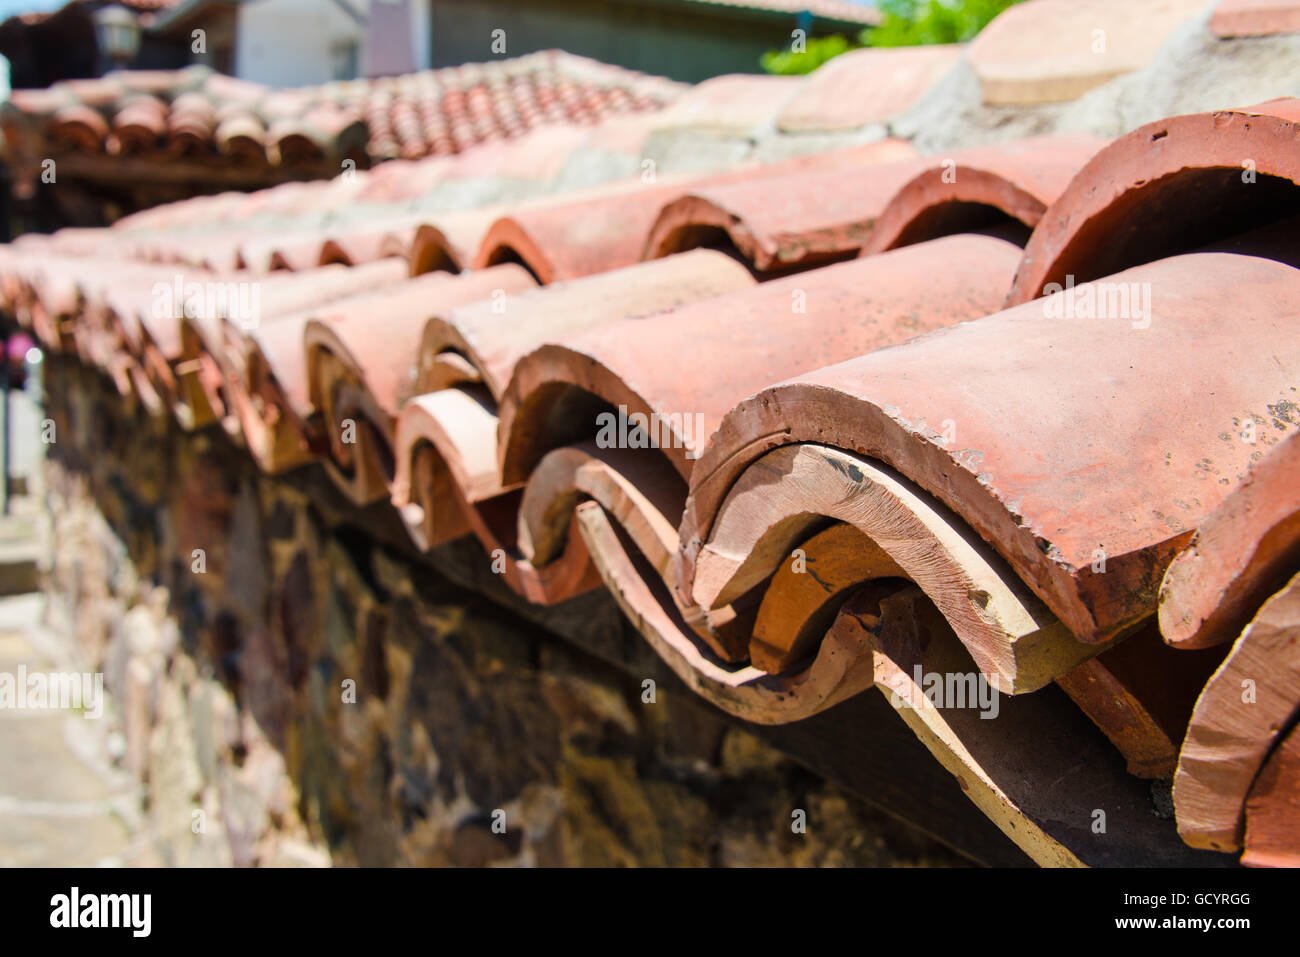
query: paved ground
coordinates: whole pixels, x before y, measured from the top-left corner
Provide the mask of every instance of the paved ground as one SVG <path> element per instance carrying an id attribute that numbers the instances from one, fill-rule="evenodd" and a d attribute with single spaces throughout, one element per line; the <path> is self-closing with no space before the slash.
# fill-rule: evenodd
<path id="1" fill-rule="evenodd" d="M 137 820 L 136 798 L 127 779 L 107 764 L 108 745 L 102 725 L 75 712 L 0 709 L 0 866 L 79 866 L 120 865 L 137 856 L 130 839 Z M 0 599 L 0 673 L 16 675 L 21 664 L 29 672 L 58 670 L 54 659 L 41 650 L 39 619 L 43 599 L 37 595 Z"/>
<path id="2" fill-rule="evenodd" d="M 139 803 L 129 777 L 111 766 L 113 744 L 104 721 L 89 720 L 77 712 L 0 708 L 0 866 L 87 866 L 128 864 L 140 861 L 142 842 L 131 837 L 138 832 Z M 40 410 L 28 393 L 12 393 L 11 474 L 27 479 L 30 495 L 13 499 L 11 516 L 0 516 L 0 582 L 29 588 L 27 566 L 40 551 L 41 531 L 39 488 Z M 17 676 L 20 665 L 29 673 L 67 670 L 59 661 L 69 646 L 42 626 L 44 599 L 38 592 L 0 597 L 0 674 Z"/>

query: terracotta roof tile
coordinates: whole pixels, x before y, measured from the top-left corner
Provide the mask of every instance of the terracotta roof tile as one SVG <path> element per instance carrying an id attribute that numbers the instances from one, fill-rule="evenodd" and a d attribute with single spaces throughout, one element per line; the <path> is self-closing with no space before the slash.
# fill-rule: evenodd
<path id="1" fill-rule="evenodd" d="M 418 350 L 418 391 L 432 391 L 443 386 L 443 373 L 437 361 L 450 352 L 468 360 L 495 400 L 503 393 L 519 358 L 545 342 L 616 316 L 651 317 L 682 304 L 707 299 L 753 284 L 746 269 L 721 253 L 702 250 L 658 261 L 639 264 L 594 275 L 582 282 L 562 282 L 497 300 L 463 306 L 448 315 L 433 317 Z"/>
<path id="2" fill-rule="evenodd" d="M 933 164 L 899 189 L 879 216 L 864 247 L 864 255 L 952 233 L 967 231 L 1006 216 L 1031 229 L 1038 225 L 1047 207 L 1055 203 L 1086 162 L 1106 143 L 1100 139 L 1077 135 L 1028 139 L 956 153 L 949 157 L 931 157 Z"/>
<path id="3" fill-rule="evenodd" d="M 823 132 L 855 129 L 874 123 L 885 123 L 911 106 L 961 58 L 965 47 L 958 45 L 891 48 L 868 48 L 850 51 L 832 59 L 815 71 L 791 101 L 784 106 L 777 119 L 777 127 L 784 132 Z"/>
<path id="4" fill-rule="evenodd" d="M 649 232 L 645 254 L 659 256 L 713 242 L 724 236 L 757 270 L 767 272 L 855 255 L 869 236 L 877 219 L 900 188 L 939 160 L 917 157 L 894 161 L 814 169 L 693 189 L 664 207 Z"/>
<path id="5" fill-rule="evenodd" d="M 147 130 L 155 128 L 158 105 L 165 111 L 169 152 L 205 157 L 219 152 L 279 165 L 312 165 L 356 155 L 376 160 L 455 154 L 481 143 L 512 140 L 546 125 L 588 126 L 619 113 L 659 110 L 682 91 L 683 85 L 553 50 L 511 59 L 392 77 L 278 91 L 192 66 L 181 70 L 112 73 L 100 79 L 64 81 L 45 91 L 18 91 L 4 107 L 10 150 L 23 155 L 44 155 L 46 140 L 54 149 L 73 148 L 86 152 L 121 148 L 107 141 L 108 123 L 144 92 L 152 99 Z M 148 137 L 136 137 L 132 144 L 133 155 L 147 155 Z"/>
<path id="6" fill-rule="evenodd" d="M 987 237 L 959 237 L 767 282 L 645 320 L 638 317 L 616 319 L 572 335 L 561 335 L 518 363 L 502 400 L 501 455 L 503 480 L 519 482 L 548 446 L 547 405 L 556 399 L 542 384 L 567 381 L 615 406 L 622 404 L 632 411 L 704 415 L 704 426 L 662 451 L 685 477 L 724 413 L 763 382 L 771 383 L 924 331 L 987 313 L 1021 256 L 1015 245 Z M 932 275 L 928 284 L 915 283 L 916 275 Z M 745 339 L 737 341 L 736 329 L 745 331 Z M 939 267 L 955 258 L 952 270 Z M 594 421 L 582 424 L 594 434 Z"/>
<path id="7" fill-rule="evenodd" d="M 1262 36 L 1300 32 L 1300 4 L 1294 0 L 1218 0 L 1209 24 L 1212 32 L 1221 38 Z"/>
<path id="8" fill-rule="evenodd" d="M 1298 867 L 1300 862 L 1293 837 L 1296 831 L 1296 794 L 1300 792 L 1300 733 L 1293 729 L 1275 747 L 1254 780 L 1246 800 L 1246 848 L 1241 860 L 1244 865 L 1255 867 Z"/>
<path id="9" fill-rule="evenodd" d="M 394 469 L 393 435 L 401 402 L 413 389 L 413 359 L 430 317 L 464 304 L 521 293 L 533 284 L 529 276 L 513 264 L 455 276 L 432 274 L 412 279 L 375 294 L 370 301 L 351 301 L 345 309 L 307 321 L 304 331 L 309 402 L 323 414 L 330 455 L 325 461 L 327 471 L 343 492 L 360 505 L 389 498 Z M 346 420 L 352 420 L 356 435 L 352 442 L 345 439 Z M 388 318 L 381 325 L 373 320 L 378 309 Z"/>
<path id="10" fill-rule="evenodd" d="M 1196 858 L 1148 808 L 1146 775 L 1167 775 L 1178 756 L 1177 827 L 1196 846 L 1242 847 L 1242 822 L 1279 820 L 1277 798 L 1251 788 L 1296 701 L 1286 575 L 1295 575 L 1295 301 L 1300 295 L 1295 101 L 1163 119 L 1110 142 L 1057 135 L 920 157 L 894 140 L 849 147 L 877 114 L 810 106 L 811 123 L 857 130 L 807 157 L 762 167 L 752 159 L 818 141 L 776 130 L 786 91 L 840 89 L 833 74 L 793 83 L 716 83 L 679 128 L 625 118 L 607 127 L 546 126 L 507 143 L 486 136 L 504 107 L 471 94 L 457 107 L 486 143 L 458 156 L 405 161 L 331 180 L 195 199 L 128 217 L 109 230 L 66 230 L 0 247 L 0 303 L 49 346 L 101 367 L 123 393 L 188 428 L 223 428 L 270 473 L 319 462 L 356 505 L 390 501 L 419 549 L 471 534 L 500 561 L 505 585 L 531 601 L 551 604 L 603 584 L 686 685 L 728 712 L 768 724 L 799 720 L 872 688 L 885 692 L 1006 834 L 1042 864 L 1115 863 L 1121 842 L 1082 836 L 1059 816 L 1112 805 L 1149 861 L 1185 863 Z M 70 124 L 69 137 L 148 151 L 224 120 L 137 88 L 99 131 Z M 257 285 L 262 312 L 254 329 L 218 312 L 157 310 L 158 284 L 182 278 Z M 1008 692 L 997 722 L 926 700 L 913 672 L 971 667 Z M 729 169 L 690 177 L 667 161 L 649 184 L 635 176 L 642 157 L 675 128 L 683 152 L 741 129 Z M 1246 672 L 1264 674 L 1259 714 L 1223 750 L 1226 705 Z M 291 94 L 266 115 L 265 143 L 305 149 Z M 660 448 L 602 431 L 618 408 L 655 424 Z M 1070 319 L 1088 301 L 1084 282 L 1131 313 Z M 1270 860 L 1289 849 L 1261 836 L 1252 852 Z M 587 176 L 593 150 L 613 159 L 611 173 Z M 502 75 L 477 66 L 456 74 L 467 85 Z M 817 562 L 817 583 L 796 574 L 793 560 Z M 356 93 L 335 84 L 323 95 L 335 106 Z M 1078 784 L 1065 799 L 1053 785 L 1068 772 Z M 48 111 L 79 106 L 60 91 Z M 839 69 L 869 72 L 865 56 Z"/>
<path id="11" fill-rule="evenodd" d="M 1120 0 L 1031 0 L 1011 6 L 990 23 L 972 43 L 967 56 L 981 83 L 985 103 L 1006 105 L 1069 101 L 1120 75 L 1145 66 L 1173 29 L 1205 7 L 1205 0 L 1153 0 L 1137 5 Z"/>
<path id="12" fill-rule="evenodd" d="M 1104 641 L 1154 611 L 1158 572 L 1241 478 L 1257 450 L 1219 437 L 1245 409 L 1262 408 L 1292 395 L 1280 342 L 1265 331 L 1289 313 L 1285 304 L 1300 271 L 1269 256 L 1289 253 L 1283 229 L 1240 245 L 1241 252 L 1204 252 L 1168 258 L 1106 278 L 1109 285 L 1149 289 L 1149 315 L 1074 321 L 1056 315 L 1073 293 L 1067 292 L 805 376 L 733 409 L 698 467 L 712 484 L 696 487 L 688 525 L 707 535 L 728 477 L 775 443 L 759 436 L 781 436 L 780 443 L 811 440 L 849 449 L 867 449 L 954 510 L 1000 553 L 1076 636 L 1088 642 Z M 1186 404 L 1194 402 L 1204 429 L 1169 427 L 1151 436 L 1152 422 L 1177 423 Z M 1232 290 L 1248 283 L 1258 293 L 1249 319 L 1231 307 Z M 1059 351 L 1090 356 L 1069 378 L 1060 376 Z M 1241 323 L 1259 322 L 1258 351 L 1236 344 L 1245 330 Z M 1101 402 L 1096 397 L 1122 393 L 1145 396 L 1133 404 Z M 1040 413 L 1050 406 L 1071 428 L 1054 428 Z M 1280 434 L 1271 422 L 1261 426 L 1261 441 L 1270 445 Z M 1003 370 L 1016 369 L 1016 388 L 1008 391 Z M 941 436 L 948 420 L 958 436 L 949 444 Z M 1103 549 L 1105 574 L 1097 573 L 1097 549 Z M 1002 687 L 1011 687 L 1016 675 L 1003 672 Z"/>
<path id="13" fill-rule="evenodd" d="M 1090 280 L 1176 252 L 1185 251 L 1294 209 L 1300 211 L 1289 185 L 1300 183 L 1300 158 L 1291 146 L 1300 128 L 1300 101 L 1288 98 L 1241 109 L 1174 117 L 1143 126 L 1099 151 L 1068 185 L 1031 239 L 1008 300 L 1010 304 L 1025 302 L 1040 295 L 1046 284 Z"/>
<path id="14" fill-rule="evenodd" d="M 1247 811 L 1260 815 L 1269 804 L 1287 811 L 1295 793 L 1252 795 L 1252 785 L 1258 781 L 1276 747 L 1289 736 L 1300 672 L 1296 638 L 1300 588 L 1293 577 L 1258 610 L 1198 699 L 1186 734 L 1174 779 L 1174 800 L 1180 837 L 1192 847 L 1235 852 L 1252 839 L 1247 830 Z M 1250 707 L 1243 707 L 1242 694 L 1251 688 Z M 1293 856 L 1296 849 L 1294 833 L 1285 846 Z M 1271 850 L 1276 853 L 1284 849 L 1275 845 Z"/>
<path id="15" fill-rule="evenodd" d="M 641 259 L 665 207 L 680 201 L 681 196 L 716 187 L 723 189 L 749 183 L 760 193 L 767 193 L 780 175 L 804 177 L 821 170 L 865 168 L 895 158 L 915 155 L 911 147 L 902 141 L 884 140 L 867 146 L 822 153 L 777 164 L 747 168 L 690 180 L 672 176 L 653 182 L 612 183 L 572 201 L 541 201 L 522 211 L 495 221 L 483 240 L 474 264 L 482 266 L 509 257 L 525 262 L 544 284 L 629 265 Z M 754 256 L 748 247 L 736 242 L 747 256 Z"/>
<path id="16" fill-rule="evenodd" d="M 1268 597 L 1280 590 L 1300 563 L 1300 453 L 1300 432 L 1293 431 L 1261 460 L 1253 464 L 1248 475 L 1199 527 L 1194 541 L 1173 560 L 1165 574 L 1160 593 L 1159 625 L 1166 641 L 1179 647 L 1200 648 L 1235 640 Z M 1268 408 L 1275 426 L 1297 426 L 1300 415 L 1294 398 Z M 1234 437 L 1253 446 L 1254 417 L 1249 415 Z"/>
<path id="17" fill-rule="evenodd" d="M 802 89 L 803 79 L 797 76 L 726 75 L 706 80 L 693 87 L 659 115 L 657 127 L 676 129 L 698 129 L 718 133 L 748 134 L 772 125 L 783 107 Z"/>

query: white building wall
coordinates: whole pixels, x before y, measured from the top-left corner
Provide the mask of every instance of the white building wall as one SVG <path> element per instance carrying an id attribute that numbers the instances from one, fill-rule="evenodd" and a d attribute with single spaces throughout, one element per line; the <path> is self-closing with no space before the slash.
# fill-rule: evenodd
<path id="1" fill-rule="evenodd" d="M 235 56 L 235 73 L 241 78 L 275 87 L 292 87 L 323 83 L 340 78 L 335 75 L 339 44 L 354 43 L 359 51 L 366 29 L 343 10 L 335 0 L 256 0 L 239 6 Z M 366 4 L 352 0 L 351 5 L 364 16 Z"/>
<path id="2" fill-rule="evenodd" d="M 416 70 L 426 70 L 432 68 L 432 0 L 411 0 L 411 19 L 412 27 L 411 34 L 413 59 Z"/>

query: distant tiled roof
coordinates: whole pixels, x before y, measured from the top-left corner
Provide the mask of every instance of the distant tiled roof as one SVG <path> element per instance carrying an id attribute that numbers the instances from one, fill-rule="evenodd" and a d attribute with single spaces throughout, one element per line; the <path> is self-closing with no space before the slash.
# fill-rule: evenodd
<path id="1" fill-rule="evenodd" d="M 318 465 L 354 507 L 382 509 L 418 551 L 472 535 L 504 586 L 541 605 L 606 587 L 650 646 L 690 689 L 729 713 L 769 725 L 808 719 L 856 694 L 883 693 L 1001 831 L 1040 864 L 1203 864 L 1201 849 L 1252 853 L 1247 816 L 1287 816 L 1289 796 L 1253 786 L 1298 707 L 1300 566 L 1300 246 L 1300 100 L 1254 97 L 1248 105 L 1159 110 L 1126 128 L 1085 128 L 1083 114 L 1033 104 L 1126 83 L 1066 82 L 1040 54 L 1055 27 L 1041 12 L 1007 19 L 974 67 L 971 50 L 865 52 L 809 78 L 723 77 L 683 93 L 671 110 L 581 127 L 561 122 L 451 156 L 392 161 L 349 177 L 190 200 L 125 218 L 111 228 L 24 237 L 0 250 L 0 301 L 47 346 L 102 369 L 129 400 L 188 429 L 221 428 L 271 474 Z M 1291 61 L 1268 65 L 1253 40 L 1219 41 L 1204 10 L 1176 25 L 1206 50 L 1189 66 L 1219 78 L 1242 55 L 1252 83 L 1290 81 Z M 968 122 L 969 145 L 927 155 L 885 133 L 909 110 Z M 931 674 L 982 680 L 1003 695 L 995 715 L 934 696 Z M 816 101 L 899 70 L 909 76 L 860 109 L 818 108 Z M 1255 849 L 1255 860 L 1300 860 L 1295 826 Z M 244 316 L 203 290 L 258 289 L 259 312 Z M 1030 119 L 1048 136 L 988 138 L 971 116 L 1001 126 Z M 1160 51 L 1132 44 L 1115 63 L 1130 72 L 1161 63 Z M 1151 813 L 1152 782 L 1173 779 L 1173 821 Z M 983 81 L 1016 78 L 991 107 L 981 101 Z M 201 284 L 191 306 L 166 308 L 188 283 Z M 1239 709 L 1245 679 L 1260 683 L 1259 703 Z M 1108 809 L 1109 836 L 1088 826 L 1097 807 Z M 1091 123 L 1116 123 L 1117 110 L 1092 109 Z M 963 113 L 940 113 L 933 98 L 959 100 Z"/>
<path id="2" fill-rule="evenodd" d="M 558 123 L 590 125 L 612 115 L 657 110 L 680 94 L 685 86 L 554 50 L 512 59 L 436 70 L 399 77 L 334 83 L 279 91 L 193 67 L 180 70 L 111 73 L 98 80 L 63 81 L 46 90 L 18 90 L 3 110 L 9 152 L 43 157 L 63 151 L 140 157 L 221 156 L 276 165 L 338 159 L 347 155 L 377 159 L 453 154 L 479 143 L 510 139 L 542 125 Z"/>
<path id="3" fill-rule="evenodd" d="M 559 122 L 590 124 L 616 114 L 659 109 L 678 97 L 686 85 L 643 74 L 554 50 L 506 60 L 469 64 L 393 78 L 354 81 L 325 87 L 321 93 L 359 111 L 369 126 L 372 157 L 401 156 L 407 158 L 455 153 L 480 142 L 513 138 L 542 124 Z"/>
<path id="4" fill-rule="evenodd" d="M 1245 37 L 1300 32 L 1300 0 L 1219 0 L 1210 22 L 1211 30 L 1220 37 Z"/>

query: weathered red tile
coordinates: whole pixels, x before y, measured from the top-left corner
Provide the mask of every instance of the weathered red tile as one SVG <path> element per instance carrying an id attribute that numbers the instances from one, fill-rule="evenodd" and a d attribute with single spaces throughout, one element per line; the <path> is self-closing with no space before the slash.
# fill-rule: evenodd
<path id="1" fill-rule="evenodd" d="M 1047 283 L 1084 282 L 1245 231 L 1255 225 L 1300 211 L 1300 156 L 1293 146 L 1300 133 L 1300 100 L 1280 99 L 1249 108 L 1175 117 L 1145 125 L 1099 151 L 1044 214 L 1042 223 L 1034 232 L 1008 298 L 1009 306 L 1039 297 Z"/>
<path id="2" fill-rule="evenodd" d="M 1164 640 L 1181 648 L 1201 648 L 1235 640 L 1266 599 L 1280 589 L 1300 565 L 1300 432 L 1295 431 L 1271 448 L 1259 443 L 1254 416 L 1248 414 L 1228 433 L 1229 439 L 1253 446 L 1262 454 L 1245 478 L 1199 527 L 1191 544 L 1174 559 L 1165 575 L 1160 594 L 1159 618 Z M 1270 419 L 1274 429 L 1300 429 L 1300 388 L 1291 396 L 1261 412 Z"/>
<path id="3" fill-rule="evenodd" d="M 833 58 L 811 74 L 777 118 L 777 127 L 784 132 L 795 133 L 845 131 L 888 121 L 914 104 L 961 58 L 964 48 L 960 44 L 893 48 L 868 48 L 850 51 Z"/>
<path id="4" fill-rule="evenodd" d="M 863 250 L 863 255 L 996 223 L 1009 218 L 1032 230 L 1039 222 L 1048 206 L 1055 202 L 1084 164 L 1104 145 L 1104 141 L 1081 135 L 1029 139 L 963 152 L 953 157 L 943 158 L 900 188 L 876 221 Z"/>
<path id="5" fill-rule="evenodd" d="M 517 266 L 509 265 L 458 275 L 434 273 L 394 283 L 364 300 L 350 300 L 340 310 L 326 310 L 305 324 L 303 338 L 306 357 L 309 400 L 323 414 L 331 455 L 325 466 L 342 490 L 360 505 L 388 497 L 394 470 L 392 439 L 400 401 L 413 391 L 416 354 L 427 320 L 438 312 L 494 296 L 505 296 L 525 290 L 533 281 Z M 351 420 L 352 441 L 348 436 L 347 420 Z"/>
<path id="6" fill-rule="evenodd" d="M 1300 32 L 1300 4 L 1294 0 L 1218 0 L 1209 23 L 1210 29 L 1214 34 L 1222 38 L 1267 36 Z"/>
<path id="7" fill-rule="evenodd" d="M 1171 32 L 1204 7 L 1204 0 L 1152 0 L 1137 6 L 1120 0 L 1031 0 L 1011 6 L 996 18 L 972 42 L 966 56 L 980 80 L 985 104 L 1012 105 L 1071 101 L 1111 79 L 1146 66 Z"/>
<path id="8" fill-rule="evenodd" d="M 1296 576 L 1266 602 L 1236 640 L 1224 662 L 1202 691 L 1192 714 L 1174 778 L 1173 798 L 1179 836 L 1192 847 L 1226 851 L 1240 849 L 1246 836 L 1246 811 L 1253 781 L 1257 780 L 1270 754 L 1291 727 L 1300 694 L 1300 576 Z"/>
<path id="9" fill-rule="evenodd" d="M 264 277 L 233 275 L 213 277 L 216 281 L 247 284 L 229 295 L 240 297 L 241 310 L 246 296 L 254 315 L 212 315 L 203 305 L 178 320 L 168 317 L 145 323 L 165 359 L 175 362 L 176 392 L 169 394 L 177 420 L 185 428 L 198 428 L 219 420 L 232 435 L 238 435 L 238 419 L 227 387 L 237 386 L 244 334 L 266 322 L 276 322 L 278 317 L 324 306 L 330 302 L 398 282 L 406 275 L 405 262 L 399 259 L 387 259 L 352 267 L 329 265 L 297 273 L 275 274 Z M 165 340 L 157 338 L 163 330 L 168 334 Z M 191 277 L 181 276 L 182 283 Z"/>
<path id="10" fill-rule="evenodd" d="M 519 359 L 543 343 L 620 316 L 654 317 L 668 309 L 752 286 L 754 282 L 744 267 L 719 252 L 703 250 L 650 262 L 466 306 L 430 318 L 418 351 L 417 389 L 422 393 L 446 386 L 439 360 L 449 353 L 468 360 L 495 400 L 502 395 Z"/>
<path id="11" fill-rule="evenodd" d="M 879 216 L 899 189 L 936 161 L 931 158 L 918 158 L 849 167 L 790 173 L 695 189 L 664 207 L 649 233 L 645 257 L 652 258 L 703 245 L 730 243 L 758 270 L 764 272 L 815 264 L 855 255 L 869 236 Z"/>
<path id="12" fill-rule="evenodd" d="M 651 423 L 659 453 L 687 479 L 718 422 L 736 402 L 772 383 L 822 365 L 899 342 L 909 336 L 983 315 L 996 305 L 1020 253 L 1016 245 L 986 236 L 953 237 L 766 283 L 647 318 L 631 317 L 607 322 L 547 344 L 519 360 L 501 401 L 499 447 L 502 480 L 507 484 L 525 479 L 547 450 L 598 434 L 603 410 L 620 408 Z M 717 653 L 733 659 L 739 649 L 704 631 Z"/>
<path id="13" fill-rule="evenodd" d="M 1300 803 L 1300 731 L 1292 729 L 1283 741 L 1276 746 L 1256 778 L 1246 801 L 1246 844 L 1241 863 L 1253 867 L 1300 867 Z"/>
<path id="14" fill-rule="evenodd" d="M 659 115 L 658 128 L 669 130 L 691 129 L 717 133 L 742 135 L 756 132 L 771 125 L 785 104 L 791 101 L 802 86 L 803 77 L 732 74 L 711 78 L 692 87 L 673 104 Z"/>
<path id="15" fill-rule="evenodd" d="M 691 582 L 691 551 L 706 539 L 718 502 L 745 465 L 776 445 L 812 440 L 868 455 L 892 467 L 961 516 L 1082 641 L 1102 642 L 1155 611 L 1159 579 L 1167 563 L 1242 477 L 1259 450 L 1230 437 L 1240 416 L 1295 397 L 1293 335 L 1286 334 L 1300 271 L 1271 257 L 1292 249 L 1283 225 L 1222 251 L 1181 255 L 1107 277 L 1106 283 L 1072 290 L 804 376 L 744 401 L 731 412 L 695 469 L 684 529 L 684 583 Z M 1099 288 L 1106 318 L 1063 318 L 1067 302 L 1096 302 Z M 1281 438 L 1277 425 L 1260 422 L 1259 442 L 1266 446 Z M 1252 288 L 1252 309 L 1244 313 L 1235 304 L 1240 288 Z M 1106 292 L 1122 288 L 1132 297 L 1127 311 Z M 1088 358 L 1062 374 L 1069 356 Z"/>

